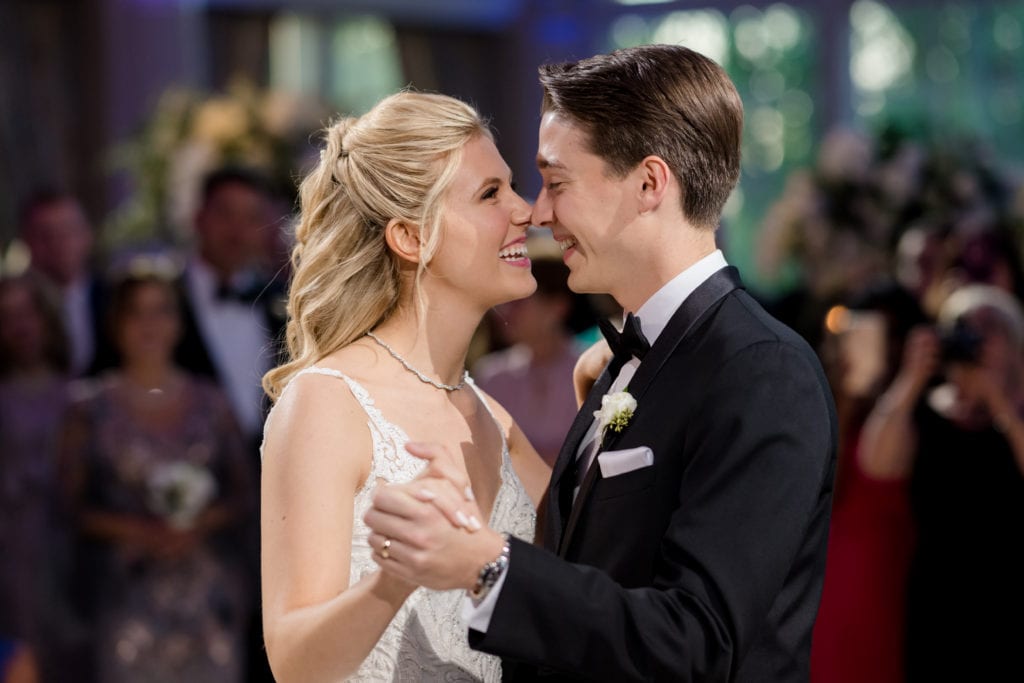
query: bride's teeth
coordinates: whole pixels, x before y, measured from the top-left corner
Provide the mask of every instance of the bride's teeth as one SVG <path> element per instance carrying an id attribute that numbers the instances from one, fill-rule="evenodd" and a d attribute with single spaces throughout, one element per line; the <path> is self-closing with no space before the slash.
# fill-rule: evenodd
<path id="1" fill-rule="evenodd" d="M 559 241 L 558 244 L 562 253 L 577 245 L 577 240 L 571 237 Z"/>
<path id="2" fill-rule="evenodd" d="M 512 259 L 527 258 L 527 249 L 525 245 L 517 245 L 501 250 L 499 253 L 499 258 L 506 259 Z"/>

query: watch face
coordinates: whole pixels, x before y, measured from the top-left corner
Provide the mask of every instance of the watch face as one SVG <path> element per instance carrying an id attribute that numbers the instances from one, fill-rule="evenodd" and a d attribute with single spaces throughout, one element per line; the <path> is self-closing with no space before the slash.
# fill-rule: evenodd
<path id="1" fill-rule="evenodd" d="M 479 600 L 486 596 L 508 566 L 509 558 L 509 549 L 507 537 L 506 542 L 501 554 L 493 561 L 487 563 L 481 570 L 478 576 L 477 582 L 473 589 L 469 591 L 469 596 L 475 600 Z"/>

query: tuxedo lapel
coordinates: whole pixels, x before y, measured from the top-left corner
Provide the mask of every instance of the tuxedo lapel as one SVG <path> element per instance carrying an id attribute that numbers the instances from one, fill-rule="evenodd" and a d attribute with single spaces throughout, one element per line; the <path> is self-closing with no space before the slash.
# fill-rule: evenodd
<path id="1" fill-rule="evenodd" d="M 637 411 L 641 410 L 640 400 L 653 379 L 677 347 L 690 333 L 701 318 L 719 301 L 735 289 L 743 287 L 736 268 L 729 266 L 718 271 L 711 276 L 686 298 L 673 315 L 640 364 L 635 375 L 629 381 L 628 390 L 638 402 Z M 568 516 L 564 533 L 554 546 L 563 557 L 567 551 L 587 498 L 600 473 L 597 457 L 602 451 L 613 446 L 623 433 L 609 431 L 601 442 L 599 449 L 588 469 Z M 592 418 L 593 411 L 600 405 L 600 399 L 611 383 L 611 379 L 601 388 L 596 384 L 587 400 L 587 406 L 593 405 L 585 414 L 590 416 L 583 428 L 584 433 Z M 573 434 L 585 411 L 581 410 L 573 427 Z M 565 451 L 564 447 L 557 463 L 566 466 L 562 461 Z M 582 432 L 573 442 L 577 447 Z M 575 456 L 575 446 L 570 455 Z"/>
<path id="2" fill-rule="evenodd" d="M 590 465 L 571 508 L 565 527 L 565 531 L 558 547 L 558 556 L 565 557 L 566 553 L 585 501 L 595 481 L 600 475 L 600 467 L 597 460 L 597 456 L 603 448 L 603 443 Z"/>
<path id="3" fill-rule="evenodd" d="M 560 501 L 560 494 L 562 487 L 562 478 L 574 470 L 570 466 L 574 461 L 581 441 L 593 420 L 593 412 L 599 408 L 602 397 L 611 385 L 613 380 L 606 368 L 594 385 L 577 414 L 564 441 L 553 469 L 548 494 L 547 518 L 545 523 L 544 534 L 545 547 L 557 551 L 565 522 L 571 510 Z"/>

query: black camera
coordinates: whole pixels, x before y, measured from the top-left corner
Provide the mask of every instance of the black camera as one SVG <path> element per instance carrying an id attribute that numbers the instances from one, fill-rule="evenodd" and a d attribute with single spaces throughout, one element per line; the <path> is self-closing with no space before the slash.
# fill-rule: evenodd
<path id="1" fill-rule="evenodd" d="M 959 318 L 951 329 L 944 330 L 940 335 L 941 358 L 944 363 L 955 362 L 973 364 L 978 362 L 984 340 L 984 336 L 967 324 L 965 320 Z"/>

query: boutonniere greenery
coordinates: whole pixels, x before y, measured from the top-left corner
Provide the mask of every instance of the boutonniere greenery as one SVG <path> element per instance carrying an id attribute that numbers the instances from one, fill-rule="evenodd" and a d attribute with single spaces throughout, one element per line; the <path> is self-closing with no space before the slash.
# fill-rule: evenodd
<path id="1" fill-rule="evenodd" d="M 602 397 L 601 409 L 594 412 L 594 416 L 598 421 L 598 432 L 602 441 L 607 430 L 610 429 L 615 432 L 620 432 L 627 426 L 637 407 L 636 399 L 626 390 L 607 394 Z"/>

